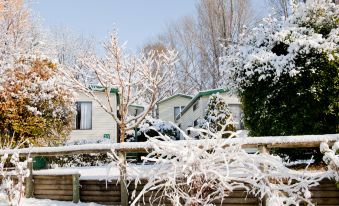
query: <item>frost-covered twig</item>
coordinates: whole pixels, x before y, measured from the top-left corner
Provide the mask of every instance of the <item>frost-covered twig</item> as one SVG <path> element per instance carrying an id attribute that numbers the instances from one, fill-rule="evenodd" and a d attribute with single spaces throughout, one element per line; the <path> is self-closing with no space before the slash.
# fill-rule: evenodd
<path id="1" fill-rule="evenodd" d="M 181 131 L 184 138 L 191 141 L 173 141 L 170 137 L 162 135 L 148 140 L 153 150 L 144 158 L 144 164 L 153 164 L 153 169 L 146 174 L 139 174 L 134 181 L 135 185 L 141 184 L 141 180 L 146 178 L 147 182 L 140 193 L 133 192 L 131 205 L 135 205 L 139 202 L 145 200 L 145 193 L 152 193 L 151 203 L 157 205 L 159 198 L 165 198 L 171 201 L 172 204 L 177 205 L 197 206 L 202 205 L 213 205 L 215 201 L 221 201 L 228 196 L 235 190 L 241 189 L 262 199 L 268 196 L 268 202 L 272 205 L 289 205 L 293 204 L 297 205 L 303 201 L 313 206 L 310 200 L 311 195 L 309 188 L 317 185 L 320 180 L 326 176 L 322 175 L 315 175 L 309 176 L 301 172 L 294 172 L 285 167 L 280 157 L 274 156 L 267 154 L 249 154 L 241 148 L 241 144 L 230 144 L 227 148 L 224 143 L 231 139 L 222 138 L 223 134 L 221 132 L 211 135 L 211 132 L 203 129 L 191 129 L 200 134 L 200 144 L 195 144 L 194 140 Z M 263 165 L 265 165 L 265 170 L 263 170 Z"/>
<path id="2" fill-rule="evenodd" d="M 27 160 L 23 161 L 20 161 L 18 152 L 10 156 L 6 154 L 0 156 L 0 205 L 18 206 L 22 204 L 21 203 L 25 190 L 24 184 L 25 178 L 29 175 L 29 171 L 27 168 Z M 5 146 L 10 146 L 11 144 L 5 143 Z M 1 149 L 5 149 L 1 144 L 0 146 Z M 12 168 L 7 167 L 10 165 Z M 0 138 L 2 140 L 4 138 Z"/>
<path id="3" fill-rule="evenodd" d="M 324 142 L 325 143 L 321 143 L 320 147 L 320 151 L 324 154 L 323 158 L 324 162 L 328 165 L 328 169 L 331 174 L 336 181 L 339 182 L 339 141 L 337 141 L 337 143 L 336 141 L 330 150 L 330 148 L 328 144 Z"/>

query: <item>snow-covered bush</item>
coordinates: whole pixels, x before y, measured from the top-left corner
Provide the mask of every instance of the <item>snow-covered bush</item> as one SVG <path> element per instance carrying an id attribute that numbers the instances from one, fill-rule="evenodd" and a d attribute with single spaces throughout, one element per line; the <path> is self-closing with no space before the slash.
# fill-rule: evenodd
<path id="1" fill-rule="evenodd" d="M 328 169 L 331 173 L 334 179 L 338 182 L 339 182 L 339 141 L 338 141 L 334 143 L 334 144 L 331 149 L 327 143 L 321 143 L 320 147 L 320 151 L 324 154 L 323 159 L 324 162 L 328 165 Z"/>
<path id="2" fill-rule="evenodd" d="M 136 133 L 134 132 L 136 131 L 131 131 L 125 136 L 127 136 L 126 140 L 127 142 L 138 141 L 146 141 L 150 137 L 155 137 L 160 135 L 158 134 L 166 135 L 175 140 L 178 135 L 178 131 L 174 125 L 168 122 L 164 121 L 160 119 L 155 119 L 149 116 L 147 116 L 141 123 L 138 127 Z M 137 136 L 137 138 L 135 138 L 135 133 Z"/>
<path id="3" fill-rule="evenodd" d="M 222 61 L 226 80 L 229 87 L 234 89 L 238 92 L 241 99 L 244 113 L 244 122 L 250 136 L 268 136 L 336 133 L 339 110 L 339 95 L 338 91 L 339 71 L 339 40 L 338 36 L 339 6 L 328 0 L 307 0 L 306 3 L 298 4 L 293 13 L 285 20 L 280 20 L 270 17 L 264 19 L 262 24 L 246 33 L 239 45 L 234 45 L 227 49 Z M 289 158 L 294 161 L 301 157 L 306 159 L 314 155 L 315 162 L 321 161 L 321 155 L 318 148 L 292 150 L 286 149 L 277 151 L 281 154 L 288 154 Z"/>
<path id="4" fill-rule="evenodd" d="M 103 154 L 95 153 L 91 153 L 89 154 L 84 154 L 68 155 L 53 157 L 49 157 L 47 161 L 48 163 L 48 167 L 54 168 L 61 167 L 78 167 L 97 166 L 101 166 L 108 165 L 111 161 L 111 159 L 106 155 L 108 154 L 101 153 Z M 113 141 L 109 139 L 104 139 L 100 139 L 88 141 L 89 140 L 83 140 L 62 144 L 65 146 L 77 145 L 92 144 L 109 144 L 113 143 Z"/>
<path id="5" fill-rule="evenodd" d="M 213 132 L 222 131 L 220 130 L 224 127 L 222 126 L 227 124 L 227 126 L 224 131 L 236 131 L 236 127 L 232 122 L 231 124 L 232 119 L 232 115 L 229 109 L 228 105 L 223 97 L 217 93 L 218 94 L 212 94 L 209 98 L 208 104 L 206 109 L 204 118 L 199 121 L 199 125 L 203 128 L 208 129 Z M 224 136 L 227 137 L 227 135 Z"/>
<path id="6" fill-rule="evenodd" d="M 63 82 L 63 78 L 56 73 L 57 65 L 48 60 L 36 59 L 24 59 L 11 67 L 7 68 L 0 78 L 0 117 L 1 121 L 0 126 L 1 135 L 15 136 L 15 141 L 20 141 L 22 138 L 30 140 L 27 142 L 37 145 L 51 145 L 61 143 L 68 135 L 71 130 L 73 118 L 74 107 L 73 92 Z"/>
<path id="7" fill-rule="evenodd" d="M 239 92 L 242 101 L 245 118 L 245 123 L 252 136 L 289 135 L 316 134 L 336 133 L 337 121 L 339 110 L 338 104 L 339 100 L 338 89 L 339 73 L 338 34 L 339 6 L 328 0 L 307 0 L 306 3 L 298 4 L 291 16 L 284 20 L 279 20 L 272 17 L 265 18 L 259 26 L 247 32 L 239 43 L 226 49 L 226 54 L 222 59 L 222 66 L 225 73 L 223 82 L 227 82 L 229 87 Z"/>
<path id="8" fill-rule="evenodd" d="M 174 141 L 167 136 L 161 135 L 156 138 L 151 138 L 147 141 L 154 149 L 144 159 L 144 164 L 154 163 L 153 169 L 146 174 L 141 174 L 135 180 L 134 184 L 138 185 L 142 179 L 147 178 L 147 183 L 139 193 L 133 192 L 131 205 L 137 205 L 137 202 L 143 200 L 145 194 L 149 192 L 159 193 L 164 198 L 170 200 L 173 205 L 197 206 L 210 205 L 214 205 L 214 200 L 221 201 L 228 196 L 235 190 L 242 189 L 262 199 L 267 196 L 270 205 L 299 205 L 302 201 L 313 205 L 310 200 L 311 196 L 309 188 L 317 185 L 322 178 L 321 176 L 307 176 L 303 173 L 299 173 L 293 172 L 284 166 L 280 157 L 274 156 L 267 154 L 248 154 L 241 146 L 241 144 L 228 144 L 229 140 L 237 134 L 233 133 L 229 138 L 222 138 L 224 132 L 218 132 L 214 133 L 208 130 L 202 129 L 194 129 L 194 132 L 199 133 L 202 139 L 198 140 L 194 140 L 182 132 L 182 134 L 187 141 Z"/>
<path id="9" fill-rule="evenodd" d="M 72 110 L 73 101 L 69 88 L 64 85 L 65 82 L 62 76 L 58 75 L 56 71 L 60 68 L 50 60 L 52 52 L 51 45 L 45 43 L 47 42 L 31 14 L 24 1 L 14 1 L 0 0 L 0 75 L 0 136 L 4 135 L 15 136 L 15 141 L 20 141 L 21 138 L 29 139 L 32 143 L 42 145 L 49 145 L 60 142 L 63 138 L 67 136 L 71 128 Z"/>

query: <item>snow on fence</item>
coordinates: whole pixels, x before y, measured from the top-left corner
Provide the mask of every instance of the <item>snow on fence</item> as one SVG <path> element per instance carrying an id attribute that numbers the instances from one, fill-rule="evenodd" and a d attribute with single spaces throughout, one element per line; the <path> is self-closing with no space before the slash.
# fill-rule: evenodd
<path id="1" fill-rule="evenodd" d="M 9 154 L 19 153 L 19 155 L 24 156 L 30 155 L 30 157 L 39 156 L 48 156 L 71 155 L 78 154 L 101 153 L 105 153 L 109 152 L 113 150 L 120 152 L 143 152 L 147 151 L 152 150 L 151 144 L 144 142 L 127 142 L 123 143 L 101 144 L 92 144 L 78 145 L 55 147 L 33 147 L 29 148 L 17 149 L 0 150 L 0 155 Z M 237 138 L 229 139 L 225 139 L 225 148 L 231 144 L 241 144 L 245 148 L 256 148 L 260 145 L 264 145 L 268 148 L 296 148 L 319 147 L 322 142 L 328 142 L 331 146 L 335 141 L 339 141 L 339 134 L 327 134 L 323 135 L 311 135 L 289 136 L 277 136 L 255 137 Z M 180 140 L 180 142 L 185 141 L 190 141 L 194 144 L 199 145 L 203 145 L 210 141 L 214 141 L 213 139 L 205 140 Z M 173 146 L 178 142 L 172 142 Z"/>
<path id="2" fill-rule="evenodd" d="M 51 147 L 33 147 L 31 148 L 0 150 L 0 155 L 11 154 L 18 154 L 22 156 L 32 157 L 37 156 L 58 156 L 79 154 L 100 153 L 106 153 L 114 150 L 119 153 L 120 162 L 126 162 L 126 153 L 131 152 L 143 152 L 152 150 L 152 145 L 146 142 L 127 142 L 125 143 L 101 144 L 73 145 L 74 146 Z M 260 153 L 267 153 L 267 148 L 292 148 L 315 147 L 319 147 L 322 142 L 326 142 L 330 145 L 339 140 L 339 134 L 327 134 L 325 135 L 284 136 L 253 137 L 226 139 L 224 145 L 224 147 L 234 144 L 240 144 L 245 148 L 258 148 Z M 69 186 L 69 183 L 66 190 L 67 194 L 67 200 L 72 198 L 73 202 L 77 202 L 82 199 L 84 201 L 93 199 L 92 197 L 100 195 L 102 186 L 85 186 L 85 188 L 100 188 L 96 191 L 82 189 L 80 193 L 79 184 L 80 186 L 79 174 L 60 174 L 60 177 L 52 176 L 48 177 L 36 176 L 31 172 L 29 177 L 26 180 L 26 197 L 42 197 L 49 198 L 48 194 L 44 194 L 43 188 L 49 184 L 40 184 L 41 182 L 53 182 L 52 179 L 66 178 L 68 182 L 72 182 L 72 191 Z M 123 206 L 128 205 L 129 195 L 129 189 L 127 185 L 123 184 L 115 185 L 120 188 L 119 192 L 120 196 L 119 198 L 116 197 L 111 200 L 114 202 L 119 201 Z M 182 141 L 191 141 L 190 144 L 201 145 L 205 145 L 209 141 L 215 141 L 212 139 L 205 139 L 203 140 L 186 140 L 169 142 L 170 146 L 182 143 Z M 110 192 L 102 192 L 109 194 L 117 194 L 117 191 L 110 190 Z M 126 172 L 125 174 L 121 174 L 120 179 L 123 180 L 127 177 Z M 338 199 L 338 191 L 333 191 L 335 198 L 333 199 Z M 29 169 L 32 171 L 32 163 L 28 164 Z M 61 190 L 59 196 L 65 196 Z M 83 182 L 84 186 L 90 182 Z M 57 194 L 54 198 L 58 199 Z M 71 190 L 73 195 L 70 195 Z M 255 199 L 253 203 L 256 204 Z"/>

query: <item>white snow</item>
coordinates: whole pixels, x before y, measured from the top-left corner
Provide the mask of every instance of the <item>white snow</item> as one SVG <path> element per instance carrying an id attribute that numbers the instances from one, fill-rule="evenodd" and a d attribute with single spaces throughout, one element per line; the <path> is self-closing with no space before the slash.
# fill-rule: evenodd
<path id="1" fill-rule="evenodd" d="M 33 175 L 63 175 L 80 174 L 80 180 L 115 180 L 119 179 L 119 168 L 117 167 L 111 167 L 108 165 L 106 166 L 81 167 L 60 168 L 50 169 L 35 171 L 34 170 Z M 133 178 L 142 176 L 142 177 L 146 178 L 150 171 L 156 169 L 157 165 L 145 165 L 129 164 L 127 170 L 128 178 Z"/>
<path id="2" fill-rule="evenodd" d="M 18 153 L 23 154 L 46 153 L 68 152 L 77 151 L 87 151 L 100 150 L 105 151 L 125 149 L 151 149 L 152 145 L 147 142 L 127 142 L 123 143 L 101 144 L 71 145 L 73 146 L 52 147 L 35 147 L 29 148 L 4 150 L 0 150 L 0 155 Z M 244 146 L 265 145 L 276 145 L 286 143 L 291 143 L 295 144 L 302 143 L 322 142 L 335 141 L 339 141 L 339 134 L 325 134 L 323 135 L 310 135 L 288 136 L 277 136 L 255 137 L 247 137 L 239 138 L 225 139 L 225 144 L 240 144 Z M 190 141 L 191 144 L 205 144 L 206 142 L 215 141 L 214 139 L 205 139 L 201 140 L 184 140 L 176 141 L 168 143 L 174 146 L 177 144 L 182 144 L 186 141 Z M 192 128 L 192 130 L 199 131 L 199 129 Z"/>
<path id="3" fill-rule="evenodd" d="M 29 198 L 30 199 L 25 198 L 23 201 L 21 206 L 101 206 L 100 204 L 92 203 L 73 203 L 69 201 L 58 201 L 45 199 L 41 199 Z M 1 205 L 0 203 L 0 206 L 4 206 L 6 205 Z"/>

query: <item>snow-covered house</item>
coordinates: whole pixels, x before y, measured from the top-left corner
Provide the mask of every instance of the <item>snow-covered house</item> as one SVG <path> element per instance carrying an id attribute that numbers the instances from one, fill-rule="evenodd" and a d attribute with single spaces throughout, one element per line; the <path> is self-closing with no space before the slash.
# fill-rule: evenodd
<path id="1" fill-rule="evenodd" d="M 115 143 L 117 140 L 117 124 L 109 114 L 92 98 L 88 97 L 84 94 L 79 92 L 76 97 L 76 112 L 73 130 L 70 135 L 70 141 L 86 140 L 90 141 L 93 140 L 104 139 L 102 138 L 112 139 Z M 119 98 L 118 97 L 118 89 L 111 89 L 110 93 L 114 112 L 117 112 Z M 97 98 L 103 102 L 107 102 L 106 94 L 104 93 L 102 88 L 98 87 L 93 87 L 94 92 L 96 93 Z"/>
<path id="2" fill-rule="evenodd" d="M 239 100 L 236 96 L 232 96 L 228 95 L 224 89 L 215 89 L 211 90 L 201 91 L 193 98 L 192 98 L 176 118 L 176 121 L 175 121 L 180 128 L 185 131 L 187 128 L 192 127 L 198 126 L 199 120 L 203 118 L 205 114 L 209 99 L 210 95 L 218 93 L 224 98 L 229 107 L 233 117 L 234 121 L 238 123 L 237 125 L 237 129 L 241 129 L 242 125 L 240 124 L 241 120 L 242 113 L 241 104 Z"/>
<path id="3" fill-rule="evenodd" d="M 157 117 L 162 120 L 175 123 L 174 122 L 176 121 L 176 117 L 180 114 L 186 105 L 191 101 L 193 97 L 188 95 L 180 94 L 176 94 L 160 101 L 157 104 Z"/>

